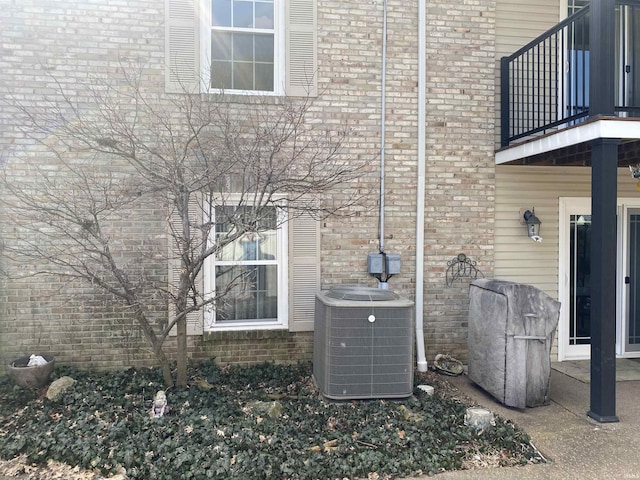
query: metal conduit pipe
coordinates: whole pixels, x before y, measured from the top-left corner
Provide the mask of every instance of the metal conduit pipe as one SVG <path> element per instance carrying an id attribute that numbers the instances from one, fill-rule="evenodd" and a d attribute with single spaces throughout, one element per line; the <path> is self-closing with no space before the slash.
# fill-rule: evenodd
<path id="1" fill-rule="evenodd" d="M 380 153 L 380 196 L 379 200 L 380 205 L 379 226 L 379 252 L 384 254 L 385 200 L 385 144 L 386 102 L 386 64 L 387 42 L 387 0 L 383 0 L 383 29 L 382 38 L 381 93 L 381 130 Z"/>

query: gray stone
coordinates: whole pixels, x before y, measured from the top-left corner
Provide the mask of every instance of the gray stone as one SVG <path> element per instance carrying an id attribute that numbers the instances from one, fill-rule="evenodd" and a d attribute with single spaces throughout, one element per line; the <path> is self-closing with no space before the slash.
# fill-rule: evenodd
<path id="1" fill-rule="evenodd" d="M 419 423 L 424 420 L 424 416 L 419 413 L 413 411 L 404 405 L 399 405 L 398 409 L 403 420 L 414 423 Z"/>
<path id="2" fill-rule="evenodd" d="M 470 287 L 468 346 L 468 375 L 470 379 L 507 406 L 522 408 L 549 404 L 549 388 L 551 371 L 550 352 L 560 313 L 560 303 L 533 286 L 499 280 L 481 279 L 473 282 Z"/>
<path id="3" fill-rule="evenodd" d="M 271 418 L 275 418 L 279 417 L 282 413 L 283 407 L 281 403 L 277 401 L 269 402 L 259 401 L 255 401 L 249 405 L 252 411 L 257 414 L 262 414 L 266 415 Z"/>
<path id="4" fill-rule="evenodd" d="M 52 382 L 47 391 L 46 396 L 50 401 L 56 401 L 60 399 L 61 395 L 73 385 L 77 382 L 73 378 L 66 376 L 64 376 Z"/>
<path id="5" fill-rule="evenodd" d="M 480 434 L 488 430 L 495 425 L 495 419 L 493 413 L 486 409 L 479 407 L 469 407 L 466 411 L 464 419 L 465 425 Z"/>

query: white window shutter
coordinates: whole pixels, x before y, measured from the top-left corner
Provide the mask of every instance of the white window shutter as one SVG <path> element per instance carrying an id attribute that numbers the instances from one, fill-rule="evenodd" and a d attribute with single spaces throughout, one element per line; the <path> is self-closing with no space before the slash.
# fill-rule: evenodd
<path id="1" fill-rule="evenodd" d="M 294 332 L 299 331 L 313 331 L 315 308 L 315 297 L 320 288 L 320 235 L 319 222 L 307 214 L 293 218 L 289 223 L 290 241 L 290 254 L 289 258 L 290 272 L 290 291 L 289 330 Z"/>
<path id="2" fill-rule="evenodd" d="M 286 7 L 286 79 L 285 88 L 287 96 L 317 96 L 317 13 L 316 0 L 288 0 Z"/>
<path id="3" fill-rule="evenodd" d="M 173 237 L 169 230 L 168 239 L 169 256 L 168 285 L 171 292 L 176 293 L 180 274 L 180 270 L 181 266 L 180 255 Z M 187 335 L 203 335 L 203 322 L 204 316 L 203 311 L 190 312 L 187 316 Z M 195 217 L 202 214 L 198 203 L 195 199 L 190 202 L 190 209 L 191 217 Z M 169 220 L 174 229 L 181 228 L 181 223 L 179 215 L 173 212 Z M 175 305 L 170 301 L 168 311 L 168 321 L 172 321 L 175 316 Z M 201 295 L 204 286 L 202 274 L 196 278 L 196 287 Z M 174 325 L 170 332 L 170 336 L 176 336 L 176 329 Z"/>
<path id="4" fill-rule="evenodd" d="M 198 12 L 199 0 L 165 0 L 165 88 L 167 93 L 197 93 L 199 88 L 200 69 L 199 64 L 199 17 Z"/>

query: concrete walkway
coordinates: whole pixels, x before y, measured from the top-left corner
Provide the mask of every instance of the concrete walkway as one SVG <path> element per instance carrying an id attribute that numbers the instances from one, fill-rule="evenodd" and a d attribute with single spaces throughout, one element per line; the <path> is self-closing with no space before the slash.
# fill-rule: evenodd
<path id="1" fill-rule="evenodd" d="M 619 423 L 600 424 L 587 417 L 586 413 L 589 409 L 589 384 L 552 369 L 551 384 L 551 405 L 521 410 L 504 407 L 465 377 L 451 377 L 450 382 L 479 404 L 506 418 L 511 419 L 531 436 L 532 442 L 550 463 L 521 467 L 449 472 L 437 475 L 438 480 L 454 479 L 458 480 L 473 479 L 546 479 L 607 480 L 640 479 L 640 381 L 621 381 L 616 383 L 616 413 L 620 419 Z"/>

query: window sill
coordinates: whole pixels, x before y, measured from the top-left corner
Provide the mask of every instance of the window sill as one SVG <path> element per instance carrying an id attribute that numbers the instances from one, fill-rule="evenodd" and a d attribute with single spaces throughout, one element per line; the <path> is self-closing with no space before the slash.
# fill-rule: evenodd
<path id="1" fill-rule="evenodd" d="M 203 339 L 204 342 L 226 340 L 257 340 L 266 339 L 287 338 L 289 334 L 288 328 L 280 326 L 278 328 L 266 329 L 256 330 L 258 329 L 246 330 L 212 330 L 204 332 Z"/>
<path id="2" fill-rule="evenodd" d="M 237 104 L 263 104 L 278 105 L 282 104 L 286 98 L 285 93 L 267 92 L 244 92 L 236 91 L 230 92 L 224 91 L 209 90 L 200 93 L 201 99 L 206 101 L 217 102 L 224 101 L 222 102 Z"/>

